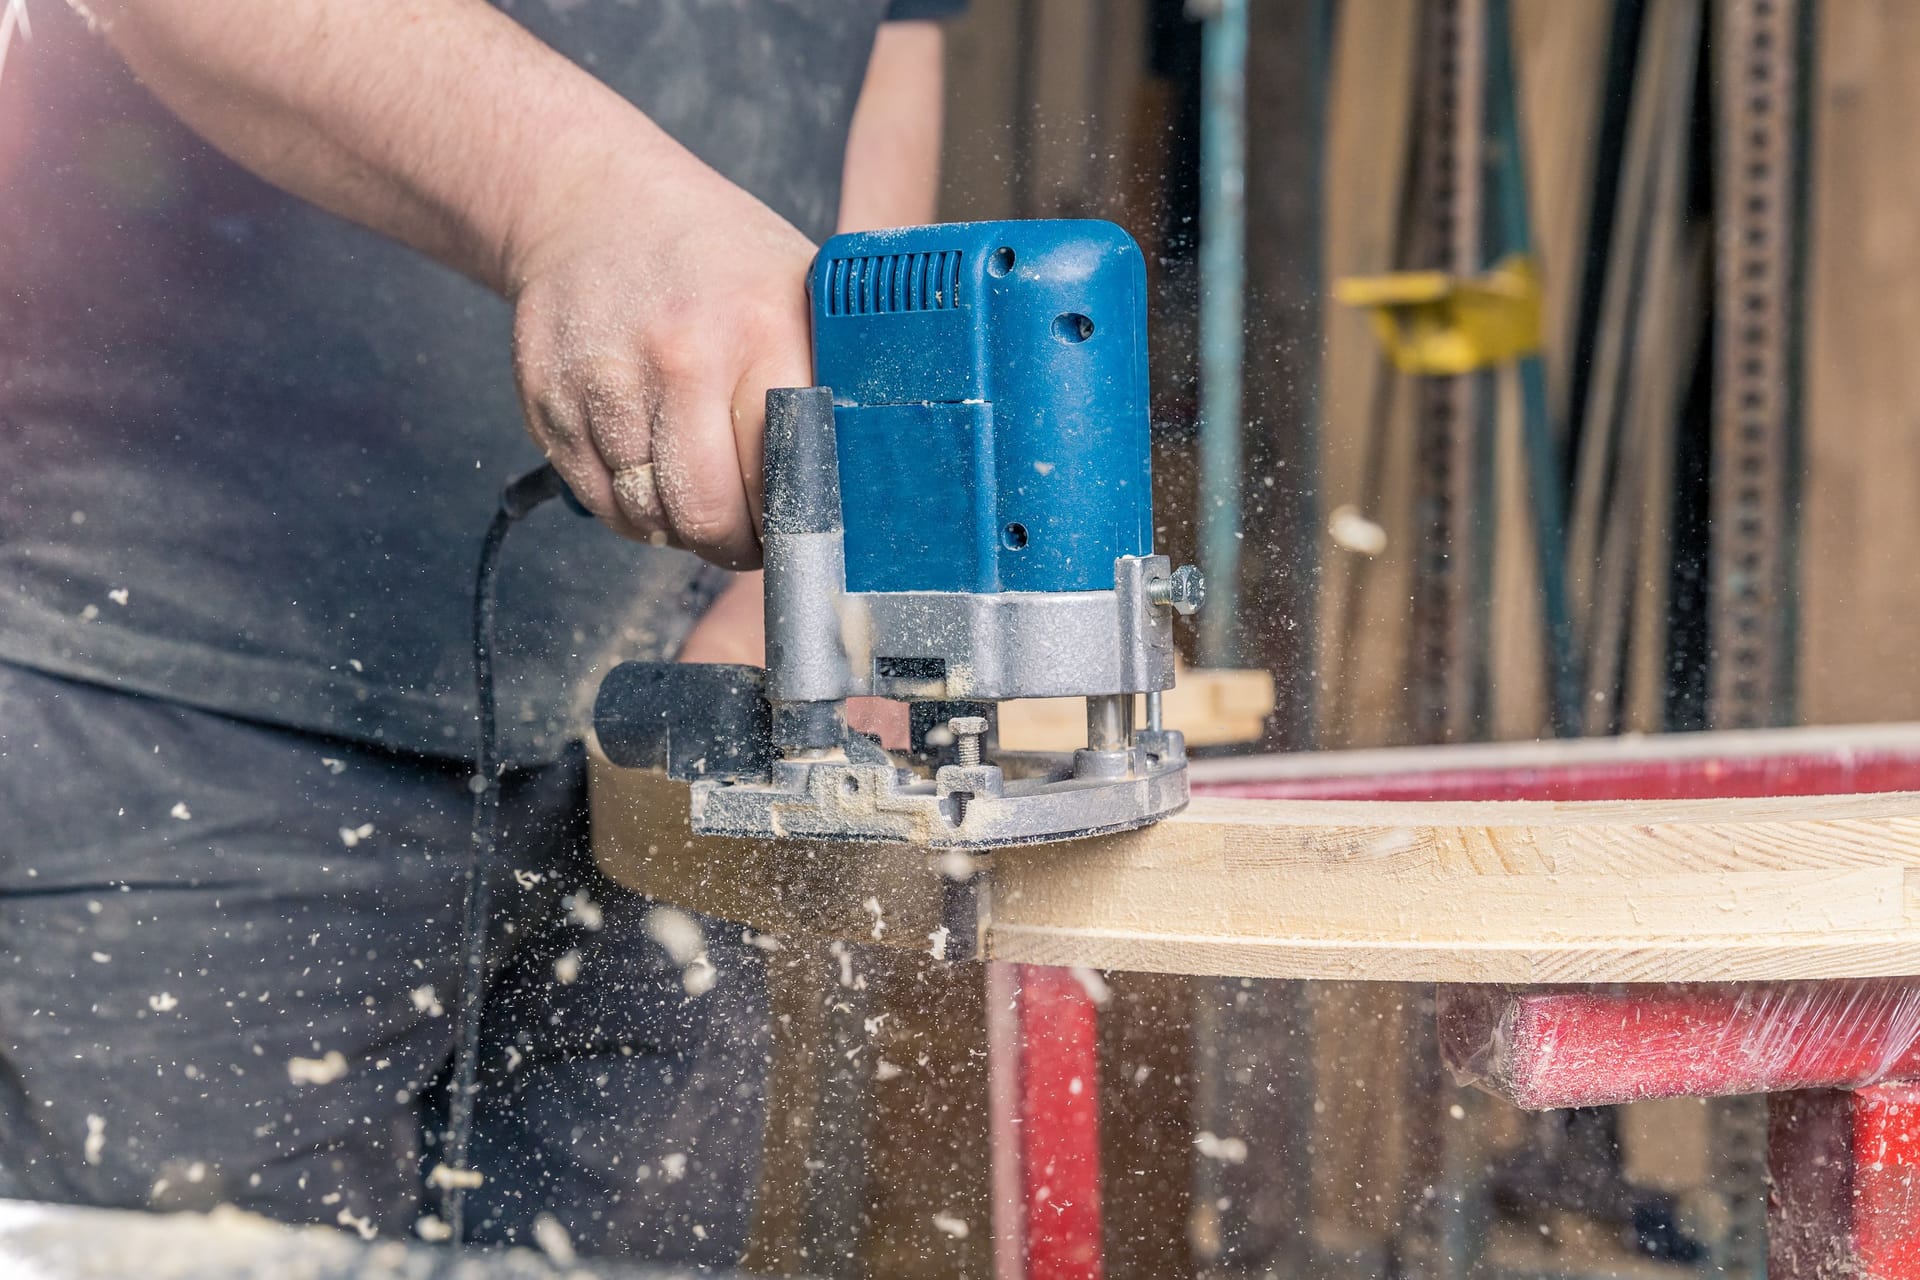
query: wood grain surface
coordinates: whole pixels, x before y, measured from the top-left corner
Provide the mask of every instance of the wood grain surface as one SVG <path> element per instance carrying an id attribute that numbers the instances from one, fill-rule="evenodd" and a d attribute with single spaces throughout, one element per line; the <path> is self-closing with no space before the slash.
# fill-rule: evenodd
<path id="1" fill-rule="evenodd" d="M 1799 558 L 1799 711 L 1812 723 L 1920 718 L 1920 683 L 1899 675 L 1920 648 L 1920 580 L 1908 550 L 1915 531 L 1914 477 L 1920 474 L 1920 362 L 1913 358 L 1911 335 L 1920 331 L 1920 239 L 1912 235 L 1913 211 L 1920 200 L 1920 167 L 1912 162 L 1912 125 L 1920 106 L 1920 78 L 1911 73 L 1920 52 L 1920 8 L 1902 0 L 1852 0 L 1818 7 L 1818 74 L 1812 87 L 1813 185 L 1807 231 L 1809 260 L 1802 524 Z"/>
<path id="2" fill-rule="evenodd" d="M 658 898 L 780 936 L 843 938 L 949 955 L 1142 971 L 1260 977 L 1475 982 L 1707 981 L 1920 974 L 1920 794 L 1659 802 L 1441 803 L 1196 799 L 1184 813 L 1140 832 L 997 852 L 969 882 L 967 862 L 904 846 L 734 841 L 690 836 L 682 785 L 597 763 L 593 788 L 594 841 L 602 866 L 617 879 Z"/>

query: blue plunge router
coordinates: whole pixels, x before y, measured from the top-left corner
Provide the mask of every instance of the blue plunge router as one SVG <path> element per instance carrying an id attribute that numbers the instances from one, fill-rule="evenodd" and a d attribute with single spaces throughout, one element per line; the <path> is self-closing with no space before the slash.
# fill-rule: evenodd
<path id="1" fill-rule="evenodd" d="M 851 591 L 1082 591 L 1112 587 L 1114 558 L 1152 554 L 1145 274 L 1141 253 L 1129 235 L 1109 222 L 1042 221 L 962 224 L 838 236 L 823 246 L 812 273 L 815 377 L 833 391 L 846 528 L 847 586 Z"/>
<path id="2" fill-rule="evenodd" d="M 691 781 L 694 829 L 715 834 L 905 841 L 960 849 L 1060 839 L 1142 825 L 1183 807 L 1187 794 L 1184 740 L 1159 722 L 1159 694 L 1174 683 L 1172 619 L 1200 605 L 1200 575 L 1153 554 L 1144 261 L 1136 244 L 1117 225 L 1093 221 L 1014 221 L 933 226 L 835 236 L 820 250 L 809 279 L 817 386 L 768 393 L 765 524 L 767 669 L 626 663 L 606 677 L 595 714 L 602 747 L 616 763 L 660 769 Z M 996 704 L 1020 697 L 1087 698 L 1088 745 L 1074 753 L 999 755 Z M 897 756 L 845 726 L 844 700 L 865 694 L 910 702 L 914 740 Z M 1146 725 L 1135 727 L 1135 695 L 1146 695 Z"/>

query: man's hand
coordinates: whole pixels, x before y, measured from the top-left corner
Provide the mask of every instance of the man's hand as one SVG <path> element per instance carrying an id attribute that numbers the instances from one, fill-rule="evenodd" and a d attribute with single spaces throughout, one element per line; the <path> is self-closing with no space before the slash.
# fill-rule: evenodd
<path id="1" fill-rule="evenodd" d="M 524 257 L 509 266 L 514 283 L 516 371 L 529 429 L 582 503 L 622 534 L 686 547 L 719 564 L 738 569 L 758 565 L 765 391 L 810 383 L 810 333 L 804 281 L 815 247 L 764 205 L 701 165 L 668 182 L 658 176 L 594 190 L 528 243 Z"/>
<path id="2" fill-rule="evenodd" d="M 715 173 L 625 100 L 482 0 L 89 0 L 104 33 L 143 81 L 177 115 L 233 159 L 283 188 L 421 250 L 515 300 L 518 375 L 531 430 L 582 502 L 622 532 L 639 537 L 663 536 L 729 566 L 754 565 L 760 556 L 755 524 L 765 389 L 810 382 L 804 278 L 814 247 L 763 205 Z"/>

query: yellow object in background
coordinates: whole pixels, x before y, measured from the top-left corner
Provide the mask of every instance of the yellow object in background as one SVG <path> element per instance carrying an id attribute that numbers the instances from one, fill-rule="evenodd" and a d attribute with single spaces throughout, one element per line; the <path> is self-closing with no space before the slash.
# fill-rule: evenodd
<path id="1" fill-rule="evenodd" d="M 1467 278 L 1433 270 L 1341 279 L 1333 284 L 1334 297 L 1344 304 L 1366 309 L 1388 357 L 1402 373 L 1425 375 L 1458 375 L 1494 367 L 1538 351 L 1541 340 L 1541 302 L 1538 272 L 1530 256 L 1514 255 L 1479 277 Z"/>

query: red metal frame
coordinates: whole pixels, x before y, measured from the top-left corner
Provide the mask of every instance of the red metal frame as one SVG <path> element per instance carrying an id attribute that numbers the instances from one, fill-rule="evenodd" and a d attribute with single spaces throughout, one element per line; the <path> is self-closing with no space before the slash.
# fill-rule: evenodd
<path id="1" fill-rule="evenodd" d="M 1850 1245 L 1858 1257 L 1859 1275 L 1907 1278 L 1920 1274 L 1920 1192 L 1920 1083 L 1902 1082 L 1872 1086 L 1852 1094 L 1851 1120 L 1852 1154 Z M 1773 1272 L 1783 1280 L 1795 1279 L 1776 1262 Z"/>
<path id="2" fill-rule="evenodd" d="M 1661 987 L 1441 988 L 1442 1038 L 1458 1052 L 1487 1043 L 1479 1033 L 1497 1021 L 1521 1031 L 1501 1063 L 1482 1063 L 1490 1083 L 1524 1106 L 1563 1106 L 1686 1093 L 1773 1092 L 1770 1280 L 1920 1280 L 1920 1084 L 1874 1083 L 1850 1092 L 1828 1088 L 1920 1073 L 1920 979 L 1846 985 L 1853 1001 L 1800 1000 L 1802 1018 L 1769 1055 L 1748 1052 L 1763 1024 L 1780 1034 L 1779 1001 L 1811 993 L 1812 984 L 1673 985 Z M 1194 785 L 1197 794 L 1282 799 L 1667 799 L 1920 790 L 1920 733 L 1874 730 L 1856 744 L 1798 733 L 1676 736 L 1667 740 L 1580 745 L 1575 754 L 1546 746 L 1528 763 L 1475 748 L 1427 748 L 1290 761 L 1272 777 L 1242 775 Z M 1015 1246 L 996 1253 L 998 1280 L 1098 1280 L 1101 1274 L 1096 1006 L 1071 971 L 1032 966 L 992 966 L 1017 973 L 990 980 L 1014 1016 L 991 1047 L 997 1080 L 1017 1073 L 1018 1088 L 996 1088 L 996 1151 L 1019 1150 L 1018 1176 L 1001 1178 L 999 1235 Z"/>
<path id="3" fill-rule="evenodd" d="M 988 1017 L 996 1214 L 995 1269 L 998 1280 L 1101 1280 L 1103 1275 L 1097 1006 L 1087 986 L 1070 968 L 994 963 L 988 972 Z"/>
<path id="4" fill-rule="evenodd" d="M 1448 769 L 1433 774 L 1386 778 L 1345 777 L 1321 780 L 1293 779 L 1274 783 L 1224 782 L 1207 786 L 1205 794 L 1260 799 L 1341 799 L 1403 801 L 1693 799 L 1842 794 L 1903 791 L 1916 785 L 1912 759 L 1871 759 L 1852 761 L 1765 758 L 1752 760 L 1690 761 L 1661 764 L 1582 765 L 1576 768 Z"/>
<path id="5" fill-rule="evenodd" d="M 1020 966 L 1022 1058 L 1021 1109 L 1026 1118 L 1021 1141 L 1028 1229 L 1027 1265 L 1030 1277 L 1052 1280 L 1101 1280 L 1102 1254 L 1097 1041 L 1097 1008 L 1083 983 L 1069 970 L 1044 966 Z"/>
<path id="6" fill-rule="evenodd" d="M 1908 1280 L 1920 1271 L 1920 1083 L 1898 1082 L 1865 1087 L 1856 1091 L 1814 1090 L 1775 1094 L 1770 1101 L 1769 1280 Z"/>
<path id="7" fill-rule="evenodd" d="M 1900 729 L 1876 729 L 1859 745 L 1835 745 L 1834 731 L 1672 735 L 1651 739 L 1611 739 L 1539 744 L 1533 759 L 1517 764 L 1512 747 L 1467 746 L 1324 754 L 1312 759 L 1312 773 L 1299 768 L 1309 760 L 1297 757 L 1283 776 L 1268 778 L 1228 776 L 1195 784 L 1195 794 L 1261 799 L 1458 800 L 1556 800 L 1694 799 L 1891 792 L 1920 788 L 1920 735 Z M 1716 741 L 1729 743 L 1726 751 L 1711 750 Z M 1672 755 L 1659 750 L 1672 743 Z M 1619 748 L 1610 755 L 1602 744 Z"/>

